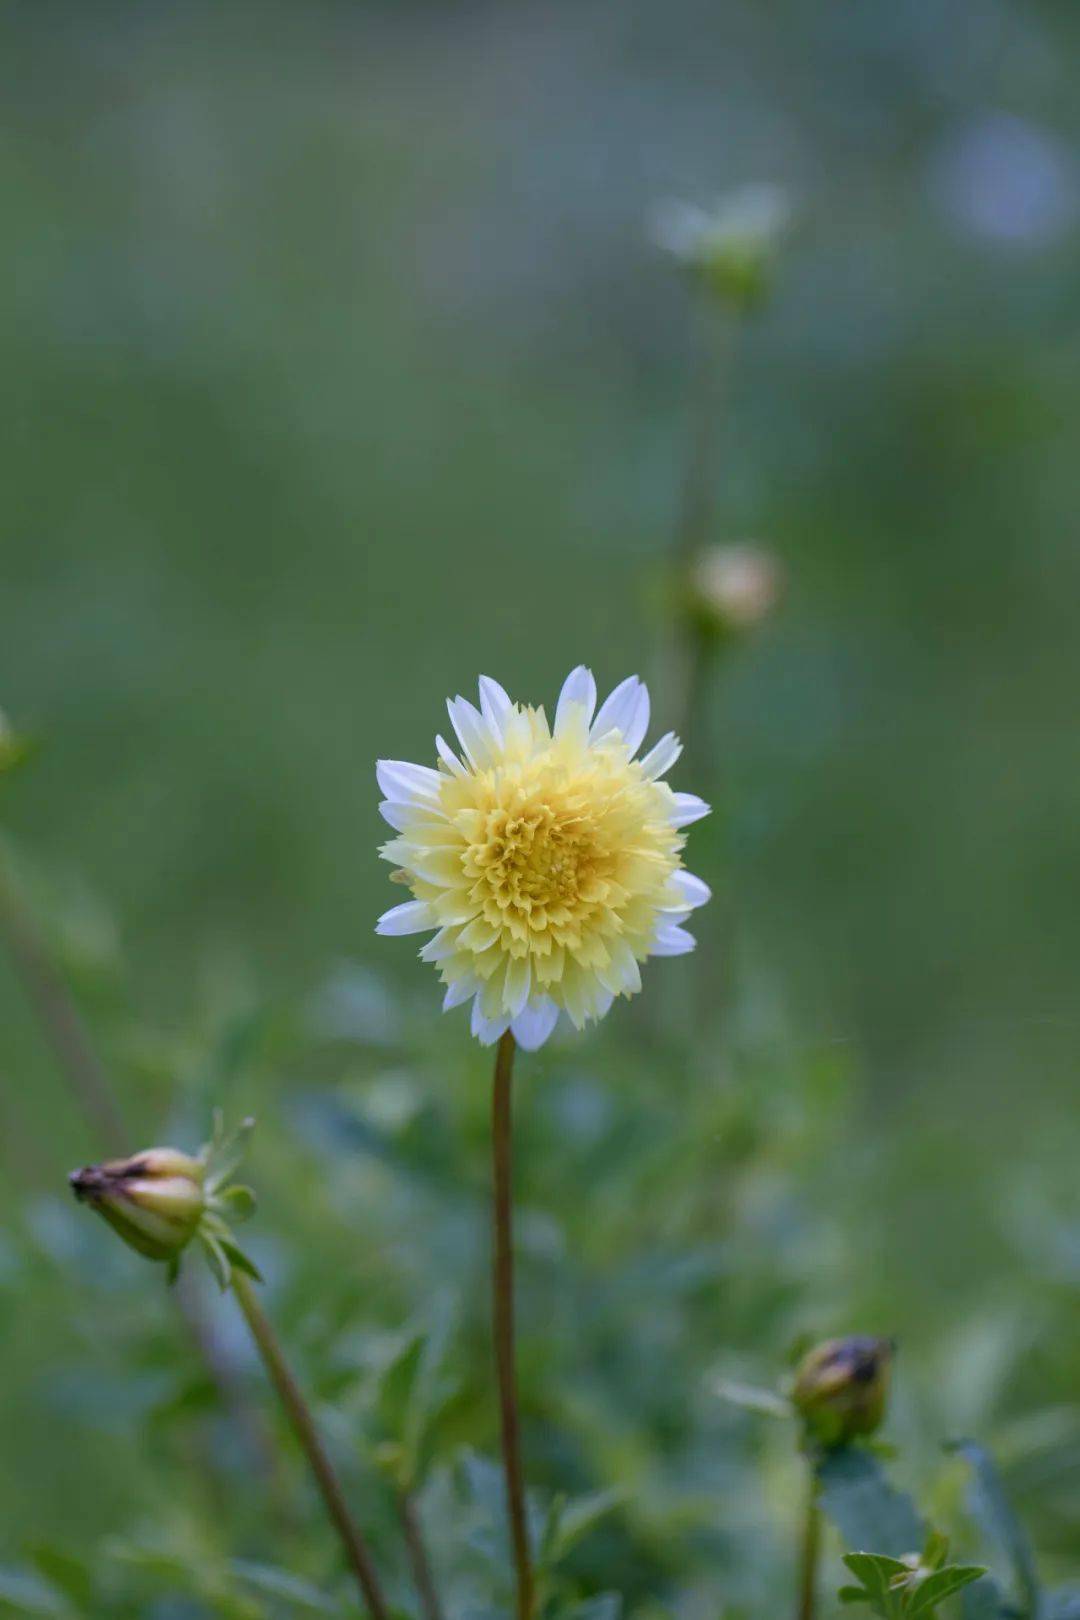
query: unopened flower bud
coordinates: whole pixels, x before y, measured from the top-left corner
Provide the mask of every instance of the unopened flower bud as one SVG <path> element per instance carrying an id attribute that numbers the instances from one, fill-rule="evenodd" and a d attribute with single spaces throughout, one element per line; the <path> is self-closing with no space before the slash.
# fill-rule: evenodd
<path id="1" fill-rule="evenodd" d="M 894 1348 L 892 1340 L 865 1336 L 853 1336 L 824 1342 L 810 1350 L 797 1369 L 791 1400 L 803 1419 L 808 1438 L 827 1448 L 838 1447 L 857 1437 L 870 1435 L 878 1428 L 884 1416 Z"/>
<path id="2" fill-rule="evenodd" d="M 693 611 L 705 628 L 716 634 L 737 633 L 752 629 L 772 612 L 780 598 L 784 584 L 783 569 L 777 558 L 763 547 L 748 543 L 731 545 L 715 545 L 701 552 L 692 564 L 689 584 Z"/>
<path id="3" fill-rule="evenodd" d="M 69 1180 L 76 1198 L 96 1210 L 133 1249 L 155 1261 L 174 1261 L 197 1232 L 205 1207 L 203 1184 L 205 1169 L 203 1162 L 173 1148 L 153 1148 L 126 1159 L 109 1161 L 72 1172 Z"/>

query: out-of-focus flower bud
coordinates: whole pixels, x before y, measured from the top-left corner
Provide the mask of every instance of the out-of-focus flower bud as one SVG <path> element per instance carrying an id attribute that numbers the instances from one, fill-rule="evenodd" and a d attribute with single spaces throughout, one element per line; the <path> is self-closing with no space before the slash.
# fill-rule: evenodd
<path id="1" fill-rule="evenodd" d="M 155 1261 L 174 1261 L 196 1234 L 205 1209 L 205 1163 L 174 1148 L 152 1148 L 126 1159 L 109 1161 L 72 1172 L 69 1179 L 76 1198 L 96 1210 L 134 1250 Z"/>
<path id="2" fill-rule="evenodd" d="M 792 1394 L 793 1403 L 803 1420 L 808 1438 L 826 1448 L 838 1447 L 857 1437 L 873 1434 L 883 1419 L 889 1387 L 894 1346 L 890 1339 L 862 1336 L 853 1336 L 824 1342 L 810 1350 L 797 1369 Z"/>
<path id="3" fill-rule="evenodd" d="M 691 609 L 704 628 L 718 635 L 745 632 L 755 627 L 774 610 L 784 590 L 784 571 L 778 559 L 763 547 L 749 543 L 715 545 L 701 552 L 691 565 L 689 581 Z"/>
<path id="4" fill-rule="evenodd" d="M 704 286 L 720 300 L 743 311 L 761 302 L 768 291 L 777 254 L 790 232 L 794 216 L 791 198 L 785 187 L 773 184 L 754 184 L 733 191 L 711 210 L 683 202 L 670 202 L 658 212 L 655 227 L 655 240 L 701 280 Z"/>

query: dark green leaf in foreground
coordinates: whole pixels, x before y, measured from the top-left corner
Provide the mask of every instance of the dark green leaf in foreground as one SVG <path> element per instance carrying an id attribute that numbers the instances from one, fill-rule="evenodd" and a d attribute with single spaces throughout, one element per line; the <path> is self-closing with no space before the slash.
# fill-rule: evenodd
<path id="1" fill-rule="evenodd" d="M 826 1454 L 816 1464 L 820 1507 L 848 1547 L 875 1547 L 896 1559 L 923 1546 L 927 1534 L 910 1498 L 889 1482 L 877 1458 L 863 1448 L 846 1447 Z"/>

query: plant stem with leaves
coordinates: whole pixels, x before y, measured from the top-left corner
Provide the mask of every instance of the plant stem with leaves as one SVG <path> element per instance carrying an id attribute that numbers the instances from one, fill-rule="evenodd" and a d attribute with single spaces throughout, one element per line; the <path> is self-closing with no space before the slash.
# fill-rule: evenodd
<path id="1" fill-rule="evenodd" d="M 319 1436 L 309 1407 L 285 1359 L 275 1333 L 258 1300 L 252 1280 L 240 1268 L 234 1268 L 231 1279 L 232 1290 L 258 1349 L 272 1383 L 306 1457 L 328 1513 L 337 1531 L 365 1602 L 374 1620 L 389 1620 L 390 1611 L 378 1580 L 367 1544 L 351 1516 L 340 1482 Z"/>
<path id="2" fill-rule="evenodd" d="M 516 1042 L 509 1030 L 500 1038 L 496 1051 L 492 1104 L 493 1192 L 493 1332 L 500 1410 L 502 1448 L 507 1507 L 516 1577 L 516 1620 L 531 1620 L 536 1601 L 521 1458 L 520 1423 L 516 1385 L 512 1208 L 512 1073 Z"/>

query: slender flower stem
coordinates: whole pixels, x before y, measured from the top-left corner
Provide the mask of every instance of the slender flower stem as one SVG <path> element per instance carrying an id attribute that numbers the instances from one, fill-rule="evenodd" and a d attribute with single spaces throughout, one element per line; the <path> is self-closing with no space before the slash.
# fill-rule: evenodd
<path id="1" fill-rule="evenodd" d="M 416 1500 L 412 1492 L 405 1489 L 398 1494 L 397 1506 L 413 1580 L 419 1598 L 424 1620 L 444 1620 L 428 1554 Z"/>
<path id="2" fill-rule="evenodd" d="M 814 1620 L 816 1608 L 816 1594 L 821 1535 L 821 1517 L 817 1499 L 817 1481 L 811 1464 L 809 1469 L 800 1548 L 798 1577 L 797 1620 Z"/>
<path id="3" fill-rule="evenodd" d="M 242 1272 L 234 1271 L 232 1288 L 272 1382 L 310 1466 L 328 1513 L 342 1541 L 349 1564 L 357 1579 L 364 1600 L 374 1620 L 389 1620 L 390 1611 L 376 1575 L 368 1547 L 350 1514 L 341 1485 L 317 1432 L 309 1407 L 285 1360 L 275 1333 L 258 1300 L 251 1281 Z"/>
<path id="4" fill-rule="evenodd" d="M 503 1459 L 508 1513 L 516 1575 L 516 1620 L 532 1620 L 534 1605 L 534 1585 L 523 1478 L 515 1369 L 514 1291 L 512 1217 L 512 1072 L 516 1043 L 509 1030 L 501 1037 L 496 1050 L 492 1107 L 494 1253 L 493 1258 L 493 1324 L 495 1357 L 499 1395 Z"/>
<path id="5" fill-rule="evenodd" d="M 675 561 L 686 565 L 707 539 L 715 501 L 715 480 L 727 380 L 725 363 L 732 336 L 733 318 L 718 311 L 710 299 L 702 298 L 696 309 L 698 335 L 691 443 L 684 478 L 681 502 L 674 538 Z"/>

